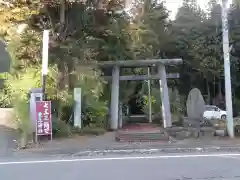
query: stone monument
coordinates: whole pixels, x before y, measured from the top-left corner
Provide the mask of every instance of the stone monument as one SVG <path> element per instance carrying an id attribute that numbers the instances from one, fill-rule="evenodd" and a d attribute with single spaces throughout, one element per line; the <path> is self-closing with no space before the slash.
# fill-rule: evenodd
<path id="1" fill-rule="evenodd" d="M 190 125 L 194 130 L 195 131 L 194 134 L 198 134 L 195 136 L 199 137 L 201 130 L 200 126 L 202 121 L 203 121 L 203 115 L 205 107 L 205 103 L 202 95 L 199 89 L 195 88 L 193 88 L 189 93 L 187 100 L 186 106 L 187 106 L 187 116 L 188 125 Z"/>

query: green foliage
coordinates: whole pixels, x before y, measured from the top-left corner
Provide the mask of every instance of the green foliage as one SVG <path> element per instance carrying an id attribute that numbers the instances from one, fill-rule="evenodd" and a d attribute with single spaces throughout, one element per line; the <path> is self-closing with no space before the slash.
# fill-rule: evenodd
<path id="1" fill-rule="evenodd" d="M 5 83 L 5 90 L 6 94 L 10 96 L 9 97 L 10 102 L 16 100 L 13 98 L 19 98 L 23 100 L 28 100 L 29 95 L 29 91 L 33 88 L 40 88 L 41 86 L 41 69 L 38 65 L 37 67 L 31 67 L 27 68 L 24 72 L 19 73 L 15 75 L 8 74 Z M 57 97 L 57 92 L 55 80 L 56 77 L 55 68 L 50 66 L 49 71 L 47 78 L 47 83 L 46 90 L 48 93 L 48 97 L 52 99 L 56 99 Z M 60 97 L 63 101 L 67 101 L 68 96 L 63 92 L 62 93 Z"/>
<path id="2" fill-rule="evenodd" d="M 85 67 L 80 69 L 82 70 L 78 72 L 83 72 L 79 75 L 78 76 L 77 87 L 81 87 L 82 91 L 82 100 L 83 122 L 85 126 L 94 126 L 103 128 L 107 128 L 108 122 L 107 116 L 108 112 L 108 101 L 104 100 L 101 99 L 101 98 L 103 94 L 103 89 L 105 82 L 101 80 L 99 72 L 96 71 L 91 68 L 89 68 Z"/>
<path id="3" fill-rule="evenodd" d="M 171 89 L 170 87 L 169 92 L 169 96 L 171 107 L 171 112 L 175 114 L 176 112 L 176 114 L 183 113 L 185 109 L 184 110 L 185 104 L 185 98 L 181 96 L 180 95 L 178 90 L 174 88 L 175 89 Z"/>
<path id="4" fill-rule="evenodd" d="M 55 137 L 68 137 L 72 135 L 72 127 L 64 121 L 62 120 L 56 119 L 58 118 L 53 118 L 52 128 L 54 138 Z"/>
<path id="5" fill-rule="evenodd" d="M 169 94 L 170 108 L 172 115 L 173 120 L 179 120 L 182 113 L 183 114 L 184 112 L 185 102 L 183 97 L 181 96 L 180 95 L 177 89 L 173 89 L 169 88 Z M 151 90 L 151 98 L 152 114 L 161 114 L 162 108 L 161 110 L 162 104 L 160 94 L 160 89 L 155 87 L 152 87 Z M 148 94 L 147 83 L 144 83 L 144 85 L 142 91 L 144 99 L 145 100 L 143 108 L 143 112 L 148 115 L 149 113 L 149 103 Z"/>
<path id="6" fill-rule="evenodd" d="M 151 100 L 152 110 L 152 114 L 160 114 L 161 112 L 161 106 L 162 106 L 160 94 L 159 89 L 155 88 L 152 88 L 151 91 Z M 143 96 L 145 101 L 144 103 L 143 110 L 145 114 L 149 114 L 149 103 L 150 103 L 147 93 L 143 93 L 145 94 Z"/>
<path id="7" fill-rule="evenodd" d="M 185 107 L 186 106 L 185 103 L 185 98 L 178 93 L 180 92 L 176 89 L 169 89 L 170 109 L 171 107 L 172 119 L 175 121 L 180 121 L 183 115 L 184 115 Z"/>
<path id="8" fill-rule="evenodd" d="M 31 121 L 29 115 L 29 104 L 24 100 L 19 99 L 19 100 L 14 101 L 14 108 L 16 115 L 16 119 L 18 127 L 20 132 L 23 136 L 27 136 L 31 134 Z"/>
<path id="9" fill-rule="evenodd" d="M 8 74 L 6 79 L 5 82 L 4 92 L 6 99 L 5 97 L 5 102 L 12 106 L 16 111 L 18 118 L 18 122 L 20 130 L 24 133 L 29 133 L 29 127 L 28 123 L 30 122 L 29 119 L 29 91 L 34 87 L 40 87 L 41 85 L 41 77 L 40 73 L 41 73 L 40 69 L 37 67 L 33 68 L 26 68 L 24 72 L 18 73 L 18 76 L 14 75 Z M 52 86 L 47 86 L 48 93 L 55 92 L 55 88 L 56 87 Z M 52 83 L 52 74 L 50 70 L 48 81 L 48 85 Z M 53 95 L 54 98 L 55 94 L 55 93 Z"/>
<path id="10" fill-rule="evenodd" d="M 8 47 L 9 52 L 12 58 L 11 67 L 12 65 L 11 73 L 14 74 L 18 73 L 23 70 L 23 72 L 26 68 L 30 67 L 35 66 L 39 67 L 41 60 L 40 56 L 41 54 L 41 44 L 42 36 L 39 32 L 33 31 L 29 28 L 24 30 L 26 31 L 22 34 L 16 34 L 16 31 L 11 32 L 14 34 L 10 33 L 8 39 L 9 42 Z"/>

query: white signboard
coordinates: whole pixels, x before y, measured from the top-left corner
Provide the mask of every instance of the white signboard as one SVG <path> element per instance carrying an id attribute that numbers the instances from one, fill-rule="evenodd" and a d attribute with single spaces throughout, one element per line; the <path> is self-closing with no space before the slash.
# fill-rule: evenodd
<path id="1" fill-rule="evenodd" d="M 75 127 L 82 128 L 81 113 L 81 88 L 74 88 L 74 99 L 75 103 L 74 114 L 74 125 Z"/>

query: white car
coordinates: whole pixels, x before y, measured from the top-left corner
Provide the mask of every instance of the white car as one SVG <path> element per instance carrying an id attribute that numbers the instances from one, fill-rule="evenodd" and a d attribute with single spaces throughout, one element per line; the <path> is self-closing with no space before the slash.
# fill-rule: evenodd
<path id="1" fill-rule="evenodd" d="M 206 104 L 205 109 L 203 116 L 206 119 L 223 119 L 225 120 L 227 116 L 227 115 L 226 111 L 222 110 L 216 106 L 212 105 L 207 105 Z"/>

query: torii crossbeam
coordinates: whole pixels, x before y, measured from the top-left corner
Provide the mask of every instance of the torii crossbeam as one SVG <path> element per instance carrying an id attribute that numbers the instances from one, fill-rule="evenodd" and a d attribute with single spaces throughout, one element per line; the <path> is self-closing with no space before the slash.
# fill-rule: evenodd
<path id="1" fill-rule="evenodd" d="M 112 67 L 112 77 L 107 78 L 112 80 L 111 93 L 110 117 L 110 126 L 112 130 L 114 130 L 118 129 L 118 125 L 119 125 L 118 121 L 119 101 L 119 81 L 122 80 L 131 80 L 154 79 L 159 79 L 160 89 L 160 93 L 162 104 L 161 109 L 162 107 L 162 113 L 164 128 L 171 127 L 172 125 L 170 106 L 168 91 L 167 80 L 167 76 L 166 72 L 165 65 L 175 65 L 180 64 L 182 63 L 182 59 L 148 59 L 144 60 L 133 60 L 111 61 L 106 61 L 100 62 L 97 64 L 101 67 Z M 150 66 L 157 66 L 158 71 L 157 75 L 149 76 L 144 75 L 140 76 L 121 76 L 120 78 L 120 68 L 133 67 L 148 67 Z"/>

